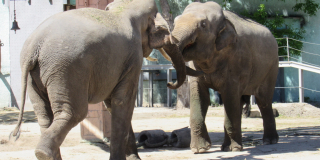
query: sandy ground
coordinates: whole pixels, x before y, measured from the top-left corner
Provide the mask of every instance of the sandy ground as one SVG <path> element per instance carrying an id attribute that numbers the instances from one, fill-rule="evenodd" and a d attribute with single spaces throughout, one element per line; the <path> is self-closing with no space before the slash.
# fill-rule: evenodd
<path id="1" fill-rule="evenodd" d="M 207 153 L 201 154 L 193 154 L 189 148 L 182 149 L 166 146 L 160 148 L 150 149 L 138 148 L 139 156 L 144 160 L 181 159 L 203 160 L 206 159 L 297 159 L 315 160 L 320 159 L 320 109 L 311 105 L 304 103 L 293 103 L 289 104 L 274 104 L 274 108 L 278 109 L 280 116 L 276 118 L 278 132 L 280 136 L 279 144 L 270 145 L 262 145 L 262 139 L 263 130 L 261 118 L 242 118 L 242 125 L 244 150 L 240 152 L 223 152 L 219 150 L 223 140 L 223 123 L 224 119 L 223 114 L 223 107 L 210 107 L 207 115 L 206 122 L 209 133 L 212 143 L 212 147 Z M 38 124 L 34 121 L 35 117 L 33 112 L 26 112 L 25 121 L 22 125 L 22 132 L 20 138 L 15 142 L 8 141 L 8 135 L 15 127 L 17 116 L 17 112 L 9 111 L 0 111 L 0 160 L 33 160 L 37 158 L 34 155 L 34 150 L 40 137 L 40 130 Z M 142 130 L 160 129 L 164 130 L 169 136 L 173 130 L 189 126 L 189 109 L 177 110 L 165 108 L 135 108 L 132 124 L 136 137 Z M 109 159 L 109 149 L 108 145 L 100 143 L 82 143 L 80 135 L 80 126 L 78 125 L 70 131 L 67 137 L 61 147 L 61 152 L 63 160 L 92 160 Z M 253 106 L 253 110 L 258 109 Z"/>

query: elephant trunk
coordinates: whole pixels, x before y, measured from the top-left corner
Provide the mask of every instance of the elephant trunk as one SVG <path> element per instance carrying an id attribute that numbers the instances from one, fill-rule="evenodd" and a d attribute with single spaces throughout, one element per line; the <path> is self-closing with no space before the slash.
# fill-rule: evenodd
<path id="1" fill-rule="evenodd" d="M 169 82 L 167 85 L 168 88 L 172 89 L 176 89 L 180 87 L 184 82 L 186 78 L 186 68 L 185 63 L 183 59 L 182 55 L 177 45 L 173 44 L 168 44 L 164 46 L 163 47 L 163 48 L 166 52 L 171 58 L 173 64 L 177 72 L 177 80 L 175 83 Z"/>
<path id="2" fill-rule="evenodd" d="M 189 24 L 189 23 L 187 24 L 183 23 L 185 24 L 176 24 L 180 26 L 181 25 L 181 27 L 175 27 L 175 28 L 172 32 L 172 43 L 176 44 L 179 48 L 181 52 L 182 52 L 185 46 L 189 44 L 194 43 L 196 38 L 196 26 Z"/>

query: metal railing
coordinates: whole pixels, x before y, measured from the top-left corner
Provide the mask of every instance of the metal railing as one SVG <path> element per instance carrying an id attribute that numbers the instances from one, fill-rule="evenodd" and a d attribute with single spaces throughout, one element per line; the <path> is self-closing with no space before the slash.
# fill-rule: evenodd
<path id="1" fill-rule="evenodd" d="M 277 90 L 277 88 L 281 89 L 292 88 L 298 88 L 299 90 L 299 102 L 304 102 L 304 90 L 308 90 L 314 92 L 320 92 L 320 91 L 317 90 L 304 87 L 303 80 L 303 72 L 304 70 L 320 74 L 320 65 L 315 64 L 308 62 L 302 60 L 302 57 L 299 59 L 293 56 L 290 56 L 290 50 L 293 50 L 298 51 L 302 54 L 306 54 L 314 56 L 319 56 L 320 58 L 320 54 L 314 53 L 309 52 L 297 49 L 289 46 L 289 40 L 297 41 L 302 43 L 320 46 L 320 44 L 303 41 L 287 37 L 283 37 L 285 38 L 276 38 L 277 40 L 282 39 L 286 39 L 287 45 L 288 46 L 280 46 L 277 48 L 287 48 L 287 55 L 285 56 L 278 56 L 281 57 L 285 57 L 288 59 L 284 61 L 279 61 L 279 67 L 291 67 L 296 68 L 298 69 L 299 77 L 299 86 L 285 87 L 275 87 Z M 290 61 L 290 59 L 298 60 L 297 61 Z"/>

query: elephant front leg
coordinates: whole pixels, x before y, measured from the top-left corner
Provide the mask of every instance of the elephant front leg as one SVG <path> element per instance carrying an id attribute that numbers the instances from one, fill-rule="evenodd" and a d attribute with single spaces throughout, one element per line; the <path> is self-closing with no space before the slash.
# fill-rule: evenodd
<path id="1" fill-rule="evenodd" d="M 242 107 L 240 103 L 240 101 L 241 97 L 236 89 L 237 87 L 230 87 L 233 85 L 229 85 L 226 90 L 222 93 L 222 99 L 224 102 L 225 114 L 224 129 L 225 135 L 224 142 L 221 147 L 222 152 L 223 151 L 240 151 L 243 149 L 242 145 L 241 124 L 241 111 Z"/>
<path id="2" fill-rule="evenodd" d="M 138 154 L 136 143 L 136 141 L 134 133 L 132 128 L 132 124 L 130 127 L 129 134 L 129 136 L 128 141 L 126 147 L 127 147 L 126 150 L 126 159 L 129 160 L 139 160 L 140 158 Z"/>
<path id="3" fill-rule="evenodd" d="M 209 92 L 208 88 L 203 85 L 204 84 L 199 83 L 198 78 L 192 78 L 193 80 L 190 85 L 190 95 L 191 93 L 190 100 L 190 115 L 191 137 L 191 142 L 190 147 L 193 153 L 202 153 L 211 148 L 211 141 L 209 136 L 208 133 L 205 122 L 205 119 L 210 101 L 209 96 Z"/>
<path id="4" fill-rule="evenodd" d="M 137 160 L 141 158 L 138 155 L 136 146 L 135 141 L 135 137 L 132 128 L 131 121 L 134 108 L 134 104 L 137 90 L 138 76 L 140 74 L 136 74 L 134 80 L 131 78 L 135 76 L 130 75 L 126 76 L 117 86 L 114 90 L 112 94 L 111 102 L 112 114 L 111 136 L 110 153 L 110 160 Z"/>
<path id="5" fill-rule="evenodd" d="M 137 149 L 135 136 L 133 131 L 131 122 L 130 121 L 130 126 L 129 135 L 127 140 L 126 151 L 126 159 L 129 160 L 136 160 L 140 159 L 138 153 Z M 104 101 L 105 105 L 107 106 L 107 110 L 112 114 L 111 103 L 111 99 L 108 99 Z"/>

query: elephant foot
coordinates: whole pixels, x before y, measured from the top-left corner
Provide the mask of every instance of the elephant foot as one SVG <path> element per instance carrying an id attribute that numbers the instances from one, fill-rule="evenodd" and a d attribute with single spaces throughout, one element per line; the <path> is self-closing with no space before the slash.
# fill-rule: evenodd
<path id="1" fill-rule="evenodd" d="M 54 154 L 49 154 L 52 152 L 45 152 L 44 150 L 40 149 L 36 149 L 35 152 L 35 156 L 36 156 L 38 160 L 62 160 L 60 153 L 60 152 L 54 156 L 52 155 Z"/>
<path id="2" fill-rule="evenodd" d="M 211 141 L 209 137 L 207 138 L 209 139 L 201 138 L 203 137 L 200 137 L 196 138 L 192 138 L 190 147 L 192 152 L 197 153 L 203 153 L 210 149 L 211 147 Z"/>
<path id="3" fill-rule="evenodd" d="M 191 148 L 191 151 L 195 153 L 195 154 L 199 153 L 203 153 L 210 149 L 210 147 L 206 148 Z"/>
<path id="4" fill-rule="evenodd" d="M 130 154 L 132 155 L 126 157 L 126 160 L 141 160 L 140 157 L 134 154 Z"/>
<path id="5" fill-rule="evenodd" d="M 236 152 L 244 150 L 242 149 L 244 148 L 240 145 L 235 143 L 230 145 L 224 144 L 222 144 L 221 149 L 221 151 L 229 151 Z"/>
<path id="6" fill-rule="evenodd" d="M 271 136 L 265 136 L 263 139 L 263 144 L 267 145 L 271 144 L 275 144 L 278 143 L 279 137 L 277 133 L 275 134 L 277 135 Z"/>

